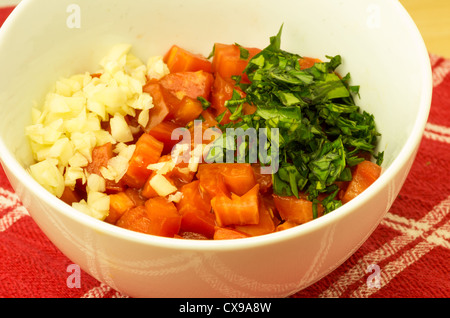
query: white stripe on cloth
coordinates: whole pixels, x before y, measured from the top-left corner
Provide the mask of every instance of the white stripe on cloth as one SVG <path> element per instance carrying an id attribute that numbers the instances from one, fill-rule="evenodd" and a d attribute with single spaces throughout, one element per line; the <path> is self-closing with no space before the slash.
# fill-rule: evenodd
<path id="1" fill-rule="evenodd" d="M 0 187 L 0 210 L 5 211 L 9 211 L 0 218 L 0 232 L 5 231 L 16 222 L 25 216 L 29 216 L 28 212 L 22 205 L 18 196 L 14 193 L 10 191 Z"/>

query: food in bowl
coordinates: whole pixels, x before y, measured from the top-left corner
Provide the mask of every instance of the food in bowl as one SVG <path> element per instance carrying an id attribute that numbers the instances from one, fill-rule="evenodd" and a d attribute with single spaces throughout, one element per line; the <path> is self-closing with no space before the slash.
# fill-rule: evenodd
<path id="1" fill-rule="evenodd" d="M 360 110 L 353 98 L 359 87 L 350 85 L 350 75 L 340 76 L 335 70 L 341 63 L 341 56 L 328 57 L 328 63 L 281 50 L 281 30 L 264 49 L 246 47 L 239 44 L 216 43 L 210 56 L 206 57 L 173 45 L 164 56 L 150 57 L 146 64 L 131 53 L 131 46 L 127 44 L 116 45 L 100 63 L 101 71 L 81 74 L 57 81 L 42 107 L 33 107 L 33 124 L 26 128 L 36 163 L 29 167 L 29 172 L 43 187 L 76 209 L 104 221 L 130 230 L 161 236 L 185 239 L 236 239 L 267 234 L 297 226 L 331 212 L 360 194 L 380 176 L 383 153 L 375 153 L 378 134 L 373 115 Z"/>

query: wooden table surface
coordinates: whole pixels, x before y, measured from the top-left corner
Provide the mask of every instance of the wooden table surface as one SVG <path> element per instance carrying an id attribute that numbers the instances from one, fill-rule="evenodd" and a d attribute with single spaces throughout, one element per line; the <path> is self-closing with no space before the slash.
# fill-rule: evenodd
<path id="1" fill-rule="evenodd" d="M 448 58 L 450 58 L 450 0 L 399 0 L 412 17 L 419 29 L 427 46 L 429 52 L 435 54 Z"/>

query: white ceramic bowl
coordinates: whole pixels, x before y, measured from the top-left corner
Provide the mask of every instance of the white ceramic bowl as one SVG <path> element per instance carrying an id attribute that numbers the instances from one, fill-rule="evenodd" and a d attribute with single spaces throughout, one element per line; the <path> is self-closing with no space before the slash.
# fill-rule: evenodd
<path id="1" fill-rule="evenodd" d="M 284 297 L 310 285 L 329 273 L 345 261 L 369 237 L 396 197 L 412 165 L 428 115 L 432 91 L 430 66 L 427 51 L 416 26 L 397 0 L 352 0 L 340 1 L 318 0 L 239 1 L 173 0 L 76 0 L 23 0 L 5 23 L 0 33 L 0 155 L 4 169 L 17 193 L 35 221 L 53 243 L 76 264 L 99 280 L 132 297 Z M 173 43 L 208 56 L 214 42 L 235 43 L 263 48 L 283 24 L 282 48 L 302 55 L 323 58 L 327 55 L 342 54 L 344 64 L 338 70 L 343 74 L 350 71 L 355 84 L 361 85 L 359 105 L 374 115 L 382 136 L 378 147 L 385 152 L 384 173 L 366 192 L 332 213 L 296 228 L 260 237 L 226 241 L 201 241 L 172 239 L 141 234 L 122 229 L 97 220 L 76 211 L 49 194 L 28 175 L 25 169 L 32 159 L 24 133 L 24 127 L 30 123 L 32 102 L 41 100 L 51 86 L 59 77 L 96 69 L 99 61 L 114 44 L 125 42 L 133 45 L 133 52 L 144 60 L 151 55 L 162 55 Z M 81 20 L 71 20 L 78 12 Z"/>

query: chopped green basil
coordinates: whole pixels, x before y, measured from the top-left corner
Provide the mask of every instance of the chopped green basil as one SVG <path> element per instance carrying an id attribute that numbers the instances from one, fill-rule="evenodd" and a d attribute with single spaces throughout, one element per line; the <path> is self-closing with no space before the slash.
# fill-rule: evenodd
<path id="1" fill-rule="evenodd" d="M 246 94 L 243 98 L 236 90 L 226 105 L 230 111 L 232 120 L 241 120 L 220 126 L 224 132 L 226 128 L 279 128 L 279 134 L 279 169 L 273 176 L 273 190 L 275 194 L 283 196 L 299 196 L 299 192 L 304 192 L 313 203 L 313 210 L 316 217 L 318 212 L 317 207 L 319 194 L 323 194 L 321 202 L 326 214 L 343 204 L 337 197 L 338 190 L 335 181 L 351 181 L 351 167 L 364 160 L 360 155 L 363 152 L 369 153 L 377 159 L 377 165 L 382 163 L 383 153 L 374 154 L 378 135 L 373 115 L 363 111 L 354 102 L 354 95 L 359 96 L 359 86 L 350 85 L 350 73 L 341 78 L 335 70 L 342 64 L 342 56 L 326 56 L 328 61 L 315 63 L 311 68 L 301 70 L 299 62 L 300 55 L 287 52 L 281 49 L 282 26 L 277 35 L 270 38 L 270 43 L 267 47 L 250 59 L 244 72 L 250 80 L 250 84 L 242 84 L 237 80 L 237 85 Z M 256 113 L 249 115 L 243 115 L 242 110 L 244 103 L 256 105 Z M 243 60 L 248 57 L 246 50 L 239 46 Z M 216 119 L 220 123 L 224 113 Z"/>

